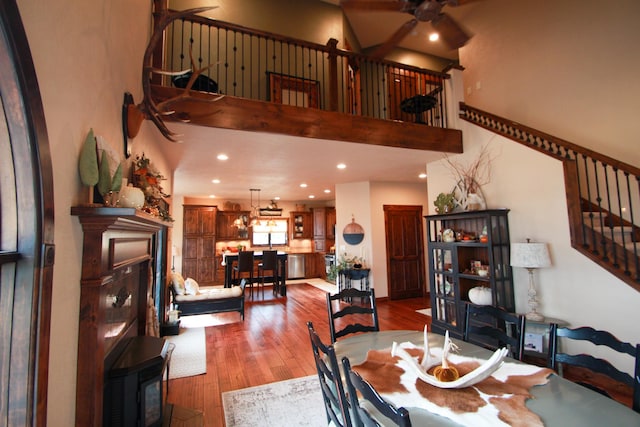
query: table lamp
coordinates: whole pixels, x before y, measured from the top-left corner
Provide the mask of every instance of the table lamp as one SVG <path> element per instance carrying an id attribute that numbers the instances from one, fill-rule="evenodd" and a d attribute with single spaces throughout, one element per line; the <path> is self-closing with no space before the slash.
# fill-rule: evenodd
<path id="1" fill-rule="evenodd" d="M 528 302 L 529 308 L 529 312 L 525 315 L 527 319 L 535 321 L 542 321 L 545 317 L 537 312 L 538 302 L 536 298 L 537 294 L 534 283 L 534 270 L 538 268 L 542 268 L 551 266 L 551 262 L 548 249 L 546 243 L 532 243 L 528 238 L 526 243 L 511 243 L 511 266 L 526 268 L 529 274 Z"/>

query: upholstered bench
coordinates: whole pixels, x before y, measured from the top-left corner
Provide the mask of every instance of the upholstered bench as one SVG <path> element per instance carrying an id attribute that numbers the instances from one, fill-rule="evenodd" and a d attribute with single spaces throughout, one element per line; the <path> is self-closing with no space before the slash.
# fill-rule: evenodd
<path id="1" fill-rule="evenodd" d="M 184 280 L 179 273 L 172 273 L 170 289 L 173 297 L 174 309 L 179 311 L 181 316 L 204 314 L 235 311 L 239 312 L 243 321 L 244 319 L 244 297 L 245 281 L 243 280 L 240 285 L 227 288 L 216 286 L 204 287 L 199 287 L 193 279 Z"/>

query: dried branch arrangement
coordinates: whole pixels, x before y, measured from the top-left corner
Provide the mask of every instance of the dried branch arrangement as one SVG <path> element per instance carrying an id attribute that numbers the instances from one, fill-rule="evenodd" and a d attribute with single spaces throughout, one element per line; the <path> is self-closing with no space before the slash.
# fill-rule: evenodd
<path id="1" fill-rule="evenodd" d="M 489 183 L 491 179 L 491 164 L 493 159 L 489 151 L 488 144 L 483 146 L 477 158 L 472 162 L 465 164 L 453 160 L 448 156 L 443 157 L 447 163 L 456 181 L 462 189 L 466 189 L 467 193 L 476 193 L 481 186 Z"/>

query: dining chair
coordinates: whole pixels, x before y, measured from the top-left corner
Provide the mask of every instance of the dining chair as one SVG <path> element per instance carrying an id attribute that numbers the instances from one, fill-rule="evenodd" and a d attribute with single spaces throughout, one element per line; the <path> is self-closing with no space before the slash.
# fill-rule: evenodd
<path id="1" fill-rule="evenodd" d="M 590 371 L 604 375 L 631 388 L 632 392 L 632 409 L 640 414 L 640 344 L 633 344 L 621 341 L 609 332 L 602 330 L 597 330 L 591 327 L 580 327 L 573 329 L 566 327 L 560 327 L 552 322 L 550 329 L 548 356 L 548 367 L 563 375 L 562 367 L 566 365 L 588 369 Z M 634 376 L 620 370 L 611 364 L 608 360 L 588 354 L 572 354 L 559 352 L 559 337 L 563 340 L 588 341 L 597 346 L 606 347 L 622 355 L 626 354 L 634 358 Z M 580 379 L 577 383 L 593 390 L 608 397 L 613 398 L 607 391 L 586 379 Z"/>
<path id="2" fill-rule="evenodd" d="M 524 351 L 525 324 L 526 320 L 524 315 L 509 312 L 501 308 L 488 305 L 484 306 L 468 303 L 466 306 L 465 325 L 464 329 L 463 340 L 493 350 L 504 347 L 509 349 L 511 357 L 520 361 L 523 359 Z"/>
<path id="3" fill-rule="evenodd" d="M 247 275 L 250 292 L 250 296 L 253 297 L 254 273 L 254 251 L 240 251 L 238 254 L 238 260 L 236 264 L 233 268 L 234 278 L 233 282 L 238 284 L 243 274 Z"/>
<path id="4" fill-rule="evenodd" d="M 375 427 L 383 425 L 388 426 L 390 421 L 400 427 L 407 427 L 411 426 L 410 416 L 408 410 L 403 407 L 397 408 L 386 400 L 365 380 L 356 372 L 352 370 L 349 360 L 346 356 L 342 358 L 343 369 L 349 402 L 351 409 L 352 426 L 357 427 Z M 374 415 L 374 411 L 370 411 L 372 406 L 378 414 L 380 414 L 386 418 L 384 420 Z"/>
<path id="5" fill-rule="evenodd" d="M 272 277 L 273 289 L 273 293 L 276 294 L 279 290 L 278 262 L 277 257 L 277 250 L 263 250 L 262 261 L 258 265 L 258 275 L 262 285 L 262 291 L 264 296 L 265 272 L 270 270 Z"/>
<path id="6" fill-rule="evenodd" d="M 345 394 L 339 366 L 333 345 L 325 345 L 320 339 L 313 326 L 312 321 L 307 322 L 311 344 L 321 388 L 328 424 L 340 427 L 349 427 L 352 425 L 349 411 L 349 404 Z"/>
<path id="7" fill-rule="evenodd" d="M 379 323 L 374 290 L 361 290 L 354 288 L 347 288 L 333 295 L 329 293 L 326 294 L 327 305 L 329 320 L 331 339 L 333 344 L 339 338 L 349 334 L 363 332 L 375 332 L 379 331 Z M 356 299 L 360 299 L 360 304 L 355 303 Z M 370 316 L 370 321 L 366 321 Z"/>

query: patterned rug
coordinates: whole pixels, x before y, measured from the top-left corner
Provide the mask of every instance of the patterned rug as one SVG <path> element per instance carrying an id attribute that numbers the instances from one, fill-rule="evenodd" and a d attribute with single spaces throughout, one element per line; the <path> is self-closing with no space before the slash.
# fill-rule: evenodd
<path id="1" fill-rule="evenodd" d="M 319 382 L 317 375 L 304 377 L 226 392 L 222 395 L 226 427 L 285 426 L 326 426 L 327 422 Z"/>
<path id="2" fill-rule="evenodd" d="M 179 335 L 165 337 L 169 342 L 175 345 L 171 357 L 169 369 L 169 378 L 172 379 L 198 375 L 206 373 L 206 351 L 205 332 L 203 327 L 189 328 L 181 328 L 179 330 Z"/>
<path id="3" fill-rule="evenodd" d="M 431 316 L 432 315 L 432 311 L 431 308 L 425 308 L 427 309 L 422 309 L 416 310 L 416 312 L 427 316 Z"/>

